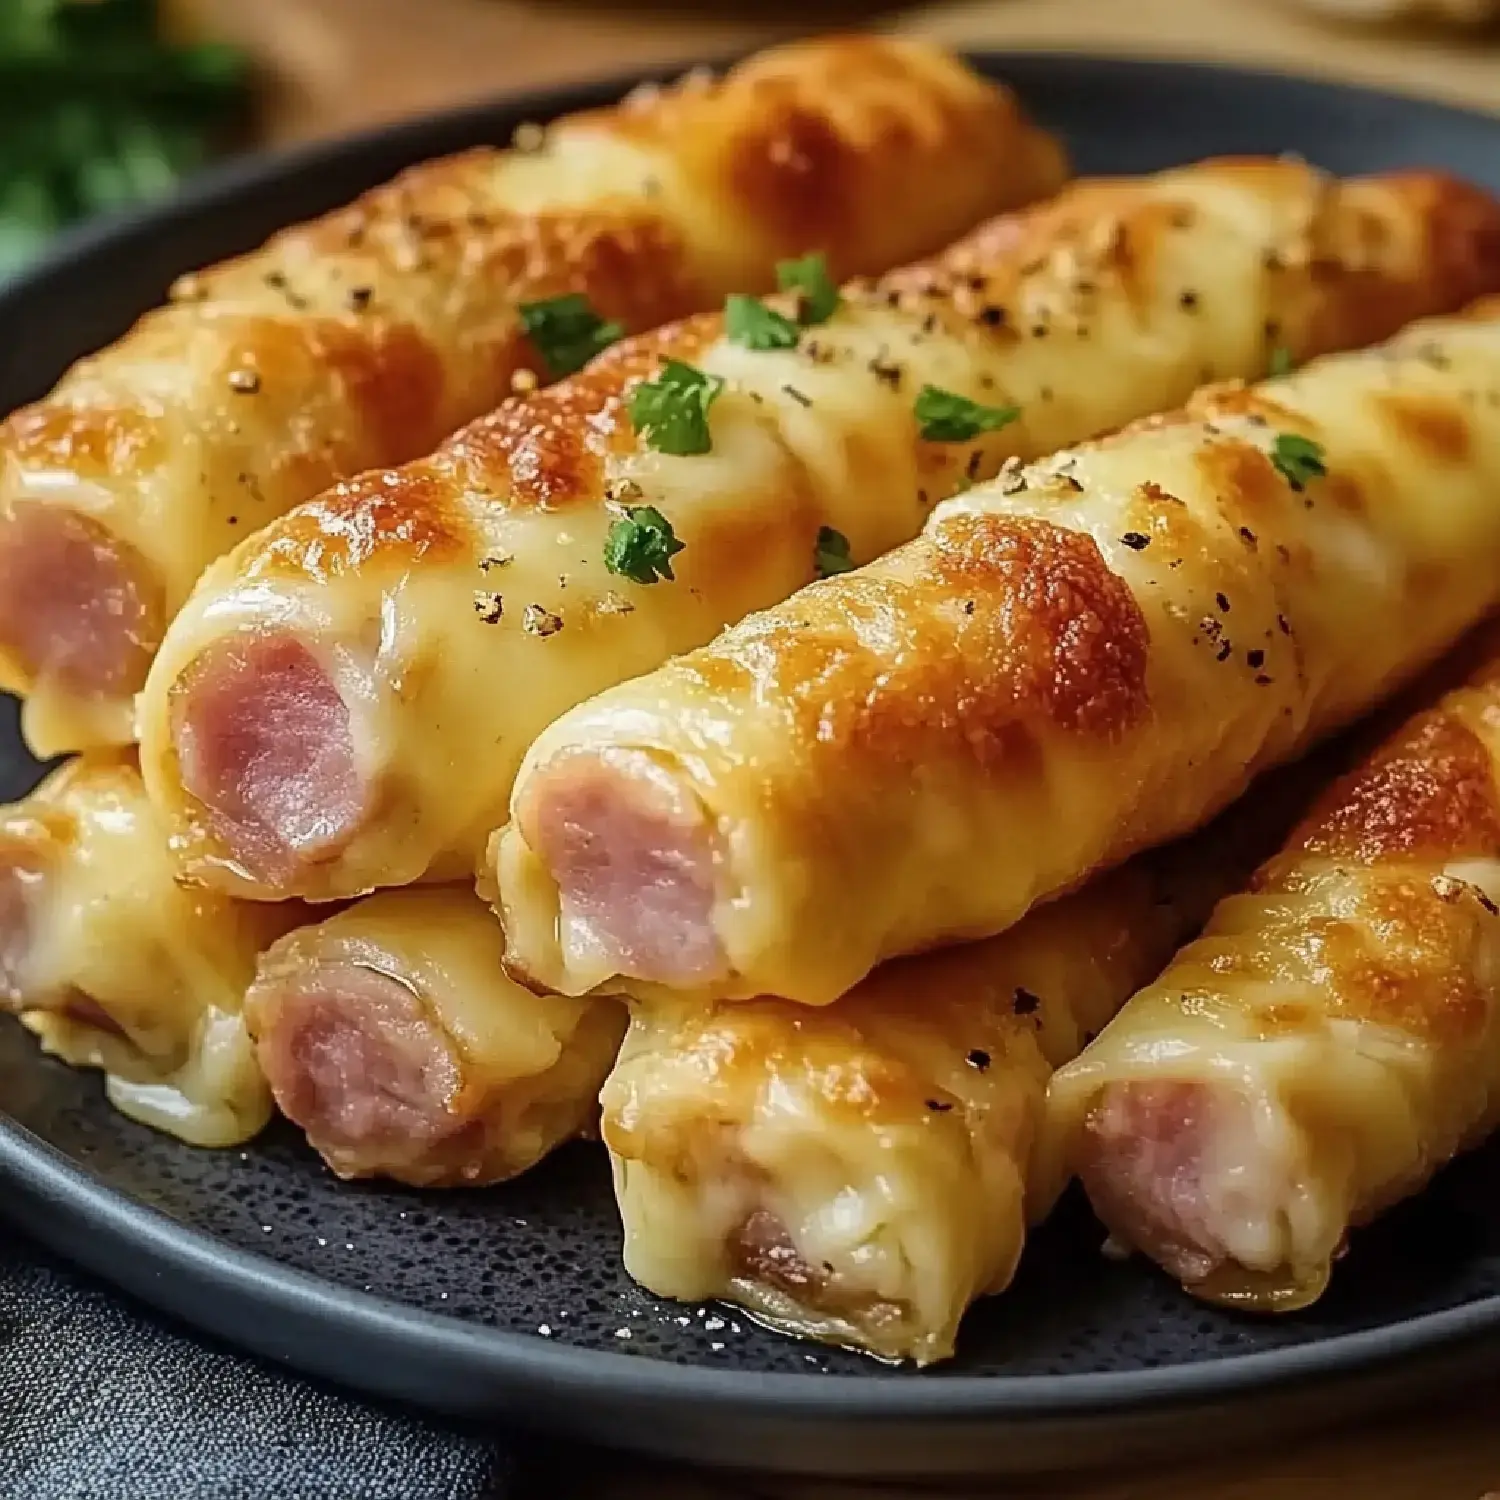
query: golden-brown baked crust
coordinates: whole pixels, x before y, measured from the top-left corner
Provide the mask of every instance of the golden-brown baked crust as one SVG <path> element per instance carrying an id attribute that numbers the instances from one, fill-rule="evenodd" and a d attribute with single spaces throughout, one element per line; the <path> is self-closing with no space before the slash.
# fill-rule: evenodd
<path id="1" fill-rule="evenodd" d="M 1321 1293 L 1349 1230 L 1418 1188 L 1450 1157 L 1500 1124 L 1500 762 L 1500 692 L 1494 631 L 1488 632 L 1489 656 L 1468 684 L 1441 697 L 1323 795 L 1288 842 L 1241 893 L 1220 903 L 1202 938 L 1187 947 L 1052 1084 L 1046 1132 L 1054 1158 L 1081 1174 L 1116 1237 L 1157 1257 L 1201 1295 L 1259 1309 L 1301 1305 Z"/>
<path id="2" fill-rule="evenodd" d="M 1371 706 L 1448 645 L 1494 602 L 1499 527 L 1489 497 L 1500 482 L 1500 323 L 1463 318 L 1414 326 L 1385 348 L 1321 361 L 1266 387 L 1207 389 L 1176 414 L 1156 417 L 966 492 L 938 509 L 920 538 L 861 569 L 814 585 L 651 674 L 613 689 L 550 725 L 529 753 L 498 855 L 513 962 L 536 981 L 565 991 L 603 983 L 830 1002 L 884 957 L 1007 927 L 1032 905 L 1141 847 L 1181 833 L 1238 794 L 1248 778 Z M 648 774 L 697 807 L 714 843 L 691 854 L 675 832 L 670 862 L 685 883 L 712 867 L 714 959 L 692 979 L 654 965 L 630 909 L 631 864 L 655 834 L 632 815 L 632 782 Z M 567 827 L 570 768 L 610 763 L 617 789 L 591 803 L 592 840 L 576 868 L 547 829 Z M 650 879 L 653 903 L 678 879 L 669 869 Z M 609 881 L 611 908 L 602 919 L 590 892 Z M 703 924 L 683 903 L 676 937 Z M 1392 421 L 1393 405 L 1422 421 Z"/>
<path id="3" fill-rule="evenodd" d="M 1066 173 L 1059 147 L 1027 120 L 1013 96 L 933 45 L 845 36 L 765 52 L 717 80 L 697 78 L 560 122 L 514 149 L 482 148 L 417 167 L 325 218 L 281 232 L 258 251 L 179 280 L 170 300 L 114 345 L 74 367 L 47 398 L 0 426 L 0 533 L 18 505 L 77 506 L 146 560 L 139 586 L 169 621 L 205 564 L 290 507 L 356 471 L 409 460 L 504 398 L 518 372 L 547 373 L 516 317 L 520 304 L 582 292 L 602 317 L 639 331 L 771 283 L 777 259 L 821 249 L 838 275 L 880 270 L 938 247 L 985 216 L 1052 192 Z M 27 715 L 27 734 L 45 754 L 103 740 L 130 741 L 129 697 L 142 683 L 143 660 L 131 660 L 128 690 L 64 667 L 35 629 L 0 630 L 0 683 L 38 699 Z"/>
<path id="4" fill-rule="evenodd" d="M 500 821 L 518 758 L 538 729 L 588 694 L 655 665 L 814 578 L 820 529 L 837 531 L 860 562 L 913 537 L 938 501 L 1002 468 L 1184 400 L 1206 373 L 1253 378 L 1282 345 L 1298 360 L 1321 351 L 1326 337 L 1363 337 L 1412 307 L 1449 306 L 1500 279 L 1500 251 L 1480 244 L 1500 206 L 1477 218 L 1463 271 L 1437 271 L 1429 216 L 1477 193 L 1449 183 L 1415 195 L 1407 178 L 1341 184 L 1298 163 L 1234 161 L 1079 189 L 951 251 L 932 265 L 845 287 L 842 307 L 790 349 L 752 350 L 726 337 L 719 317 L 703 316 L 618 345 L 579 375 L 469 425 L 431 455 L 300 508 L 212 569 L 172 632 L 141 702 L 145 771 L 197 874 L 259 897 L 293 889 L 321 899 L 471 866 L 486 832 Z M 372 619 L 388 621 L 391 655 L 363 668 L 382 678 L 367 701 L 380 703 L 363 746 L 387 816 L 320 855 L 291 886 L 239 869 L 181 784 L 166 700 L 190 664 L 227 630 L 307 629 L 329 655 L 368 654 Z M 898 614 L 895 593 L 935 596 L 976 573 L 1030 569 L 1025 618 L 937 617 L 922 627 L 923 660 L 949 635 L 964 642 L 952 664 L 953 714 L 990 722 L 1016 684 L 995 675 L 1003 657 L 1047 687 L 1059 715 L 1082 714 L 1106 737 L 1141 711 L 1142 619 L 1084 537 L 1040 510 L 1022 523 L 957 522 L 913 578 L 846 585 L 875 628 Z M 710 414 L 711 452 L 682 458 L 659 452 L 632 428 L 628 396 L 671 355 L 725 382 Z M 607 571 L 604 540 L 625 507 L 657 507 L 682 543 L 671 581 L 645 585 Z M 971 442 L 923 441 L 913 405 L 929 383 L 1020 416 Z M 837 635 L 802 627 L 797 612 L 784 617 L 789 676 L 852 678 Z M 1235 505 L 1276 507 L 1283 484 L 1260 451 L 1228 439 L 1200 462 L 1236 466 Z M 861 735 L 860 714 L 894 736 L 908 715 L 888 681 L 874 695 L 830 693 L 830 716 Z M 1348 264 L 1325 258 L 1326 227 L 1376 216 L 1384 229 L 1375 251 L 1354 234 Z M 1068 638 L 1077 661 L 1058 658 L 1041 621 L 1087 603 L 1094 628 Z M 1324 306 L 1374 277 L 1392 288 L 1357 327 Z M 1156 516 L 1163 537 L 1196 546 L 1198 522 Z M 1270 400 L 1226 391 L 1215 397 L 1225 411 L 1250 407 Z M 996 730 L 995 754 L 1023 752 L 1025 735 Z M 331 589 L 329 559 L 351 558 L 350 536 L 361 556 Z M 453 551 L 433 548 L 436 533 L 470 541 Z"/>
<path id="5" fill-rule="evenodd" d="M 1207 915 L 1216 897 L 1241 881 L 1304 800 L 1303 775 L 1270 787 L 1186 844 L 1146 855 L 988 941 L 894 961 L 827 1008 L 768 999 L 662 1008 L 636 1007 L 619 1063 L 602 1090 L 604 1140 L 612 1152 L 628 1269 L 658 1295 L 734 1300 L 787 1331 L 923 1363 L 949 1356 L 959 1319 L 972 1299 L 1004 1290 L 1017 1263 L 1027 1227 L 1050 1207 L 1033 1157 L 1050 1071 L 1073 1057 Z"/>

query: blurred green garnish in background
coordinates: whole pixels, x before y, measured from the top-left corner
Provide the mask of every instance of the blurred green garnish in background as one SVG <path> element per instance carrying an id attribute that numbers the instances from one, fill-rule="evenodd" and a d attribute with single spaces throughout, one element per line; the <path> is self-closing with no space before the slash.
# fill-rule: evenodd
<path id="1" fill-rule="evenodd" d="M 155 197 L 212 155 L 242 113 L 247 97 L 247 65 L 241 52 L 217 43 L 175 44 L 163 39 L 157 0 L 0 0 L 0 278 L 23 266 L 58 228 L 86 215 Z"/>

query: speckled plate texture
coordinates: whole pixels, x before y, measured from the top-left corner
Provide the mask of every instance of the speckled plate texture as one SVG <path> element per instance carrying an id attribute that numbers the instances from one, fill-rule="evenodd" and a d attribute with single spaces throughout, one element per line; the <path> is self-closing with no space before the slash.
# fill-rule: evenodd
<path id="1" fill-rule="evenodd" d="M 42 1058 L 18 1025 L 0 1023 L 0 1207 L 69 1257 L 196 1326 L 307 1371 L 452 1415 L 520 1423 L 701 1462 L 753 1469 L 868 1475 L 993 1473 L 1103 1465 L 1255 1440 L 1394 1405 L 1500 1364 L 1500 1150 L 1478 1154 L 1449 1171 L 1428 1194 L 1357 1238 L 1328 1298 L 1308 1313 L 1260 1322 L 1200 1307 L 1143 1265 L 1105 1262 L 1087 1212 L 1073 1202 L 1034 1240 L 1014 1288 L 970 1316 L 955 1362 L 922 1375 L 777 1338 L 729 1308 L 666 1305 L 634 1287 L 620 1268 L 620 1238 L 601 1149 L 575 1145 L 515 1184 L 480 1192 L 440 1194 L 336 1183 L 289 1128 L 276 1127 L 245 1151 L 200 1153 L 115 1116 L 94 1079 Z M 228 170 L 150 215 L 84 232 L 34 274 L 0 293 L 0 410 L 42 393 L 70 360 L 114 336 L 163 293 L 172 275 L 253 245 L 281 224 L 332 207 L 421 157 L 507 136 L 516 124 L 617 96 L 621 81 L 590 90 L 502 103 Z M 1215 153 L 1296 151 L 1338 173 L 1439 164 L 1500 190 L 1500 121 L 1361 91 L 1244 72 L 1035 54 L 978 60 L 1018 87 L 1036 114 L 1066 137 L 1082 172 L 1145 171 Z M 36 778 L 7 705 L 0 717 L 0 796 L 20 795 Z"/>

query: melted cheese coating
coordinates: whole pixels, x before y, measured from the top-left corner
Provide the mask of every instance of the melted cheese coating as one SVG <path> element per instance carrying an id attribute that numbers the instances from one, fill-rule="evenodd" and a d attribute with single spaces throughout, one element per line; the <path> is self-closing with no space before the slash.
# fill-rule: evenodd
<path id="1" fill-rule="evenodd" d="M 1089 1162 L 1089 1118 L 1115 1087 L 1147 1085 L 1166 1103 L 1212 1088 L 1212 1103 L 1169 1119 L 1160 1169 L 1174 1184 L 1148 1184 L 1208 1246 L 1187 1287 L 1200 1296 L 1262 1311 L 1304 1306 L 1323 1292 L 1350 1230 L 1421 1188 L 1448 1159 L 1500 1126 L 1500 653 L 1476 678 L 1409 723 L 1366 763 L 1328 792 L 1285 848 L 1244 891 L 1221 902 L 1201 939 L 1188 946 L 1052 1084 L 1046 1128 L 1049 1171 L 1056 1181 Z M 1136 1203 L 1108 1203 L 1094 1195 L 1118 1239 L 1135 1244 L 1141 1224 Z"/>
<path id="2" fill-rule="evenodd" d="M 1461 318 L 1420 324 L 1374 352 L 1322 359 L 1283 381 L 1203 392 L 1186 409 L 1006 475 L 942 506 L 919 540 L 860 570 L 816 584 L 653 673 L 613 689 L 558 720 L 532 746 L 513 803 L 525 806 L 528 774 L 584 753 L 596 762 L 646 764 L 684 804 L 701 809 L 720 969 L 695 987 L 703 994 L 832 1002 L 885 957 L 1004 929 L 1035 903 L 1142 848 L 1189 830 L 1239 794 L 1251 778 L 1366 710 L 1443 649 L 1497 600 L 1500 572 L 1500 302 Z M 501 885 L 512 962 L 540 983 L 574 994 L 599 985 L 653 993 L 650 974 L 626 975 L 563 903 L 555 878 L 513 822 L 499 843 Z M 1321 473 L 1298 468 L 1296 456 L 1311 453 Z"/>
<path id="3" fill-rule="evenodd" d="M 630 1273 L 661 1296 L 732 1299 L 783 1331 L 924 1364 L 951 1356 L 960 1318 L 973 1299 L 1005 1289 L 1019 1260 L 1027 1225 L 1051 1204 L 1038 1186 L 1033 1156 L 1048 1077 L 1100 1030 L 1143 979 L 1152 975 L 1274 838 L 1277 815 L 1269 805 L 1250 818 L 1141 860 L 1035 913 L 1009 932 L 980 944 L 904 959 L 883 967 L 834 1005 L 813 1009 L 778 1000 L 637 1008 L 618 1065 L 603 1089 L 603 1134 L 611 1150 Z"/>
<path id="4" fill-rule="evenodd" d="M 1382 336 L 1408 317 L 1500 281 L 1500 263 L 1483 259 L 1473 229 L 1495 210 L 1445 180 L 1421 177 L 1338 184 L 1294 162 L 1216 162 L 1151 178 L 1088 184 L 1034 213 L 993 225 L 933 264 L 846 291 L 841 310 L 789 350 L 751 351 L 725 338 L 718 319 L 701 319 L 616 347 L 579 376 L 469 427 L 427 460 L 343 486 L 292 513 L 210 569 L 169 633 L 140 703 L 145 775 L 195 877 L 250 897 L 335 898 L 379 886 L 466 874 L 498 822 L 526 747 L 548 722 L 585 697 L 709 639 L 725 624 L 783 598 L 814 577 L 820 528 L 841 532 L 860 561 L 916 535 L 938 501 L 1016 456 L 1033 457 L 1183 399 L 1205 375 L 1255 376 L 1280 345 L 1301 356 Z M 282 632 L 305 642 L 334 682 L 353 723 L 359 779 L 377 813 L 286 879 L 260 880 L 228 856 L 203 808 L 184 789 L 173 736 L 174 706 L 198 659 L 229 638 Z M 635 383 L 656 373 L 665 355 L 689 361 L 726 383 L 709 414 L 713 451 L 685 458 L 658 452 L 634 433 L 625 406 Z M 682 541 L 674 582 L 637 583 L 607 570 L 604 540 L 626 506 L 656 506 Z M 926 383 L 1021 412 L 1019 421 L 971 443 L 921 441 L 913 404 Z"/>
<path id="5" fill-rule="evenodd" d="M 516 1176 L 563 1142 L 593 1129 L 600 1085 L 615 1059 L 626 1020 L 615 1004 L 533 994 L 504 976 L 502 934 L 490 911 L 469 890 L 447 887 L 381 893 L 351 906 L 327 921 L 296 930 L 266 952 L 246 1004 L 247 1019 L 278 1104 L 342 1177 L 385 1177 L 424 1187 L 483 1185 Z M 364 976 L 395 983 L 400 1008 L 392 1010 Z"/>
<path id="6" fill-rule="evenodd" d="M 199 1146 L 228 1146 L 251 1138 L 270 1119 L 271 1101 L 244 1028 L 240 1007 L 260 950 L 306 914 L 298 906 L 255 907 L 182 885 L 131 759 L 100 754 L 72 762 L 52 774 L 32 795 L 0 812 L 0 947 L 5 1001 L 50 1051 L 70 1063 L 104 1070 L 109 1100 L 125 1114 Z"/>
<path id="7" fill-rule="evenodd" d="M 547 373 L 516 319 L 520 304 L 583 292 L 603 318 L 640 330 L 770 283 L 777 259 L 821 248 L 841 275 L 880 271 L 940 246 L 984 217 L 1052 192 L 1066 173 L 1059 147 L 1027 121 L 1013 97 L 930 44 L 844 36 L 770 51 L 716 81 L 700 77 L 556 124 L 525 150 L 482 149 L 419 167 L 335 214 L 278 235 L 259 251 L 180 281 L 171 300 L 111 347 L 75 366 L 48 398 L 15 414 L 0 431 L 0 531 L 30 524 L 38 507 L 80 515 L 125 563 L 142 602 L 116 680 L 86 684 L 65 654 L 89 601 L 58 611 L 53 641 L 0 651 L 0 686 L 27 695 L 24 731 L 37 754 L 134 740 L 132 700 L 162 633 L 205 566 L 263 525 L 347 474 L 412 458 L 507 396 L 517 371 Z"/>

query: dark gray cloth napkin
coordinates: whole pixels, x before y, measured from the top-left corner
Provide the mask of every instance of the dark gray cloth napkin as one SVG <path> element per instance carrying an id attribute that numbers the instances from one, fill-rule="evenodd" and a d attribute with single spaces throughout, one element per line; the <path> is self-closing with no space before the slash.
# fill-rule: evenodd
<path id="1" fill-rule="evenodd" d="M 65 1265 L 0 1225 L 0 1497 L 7 1500 L 504 1500 L 512 1494 L 510 1445 L 490 1436 L 468 1433 L 361 1400 L 196 1338 Z"/>

